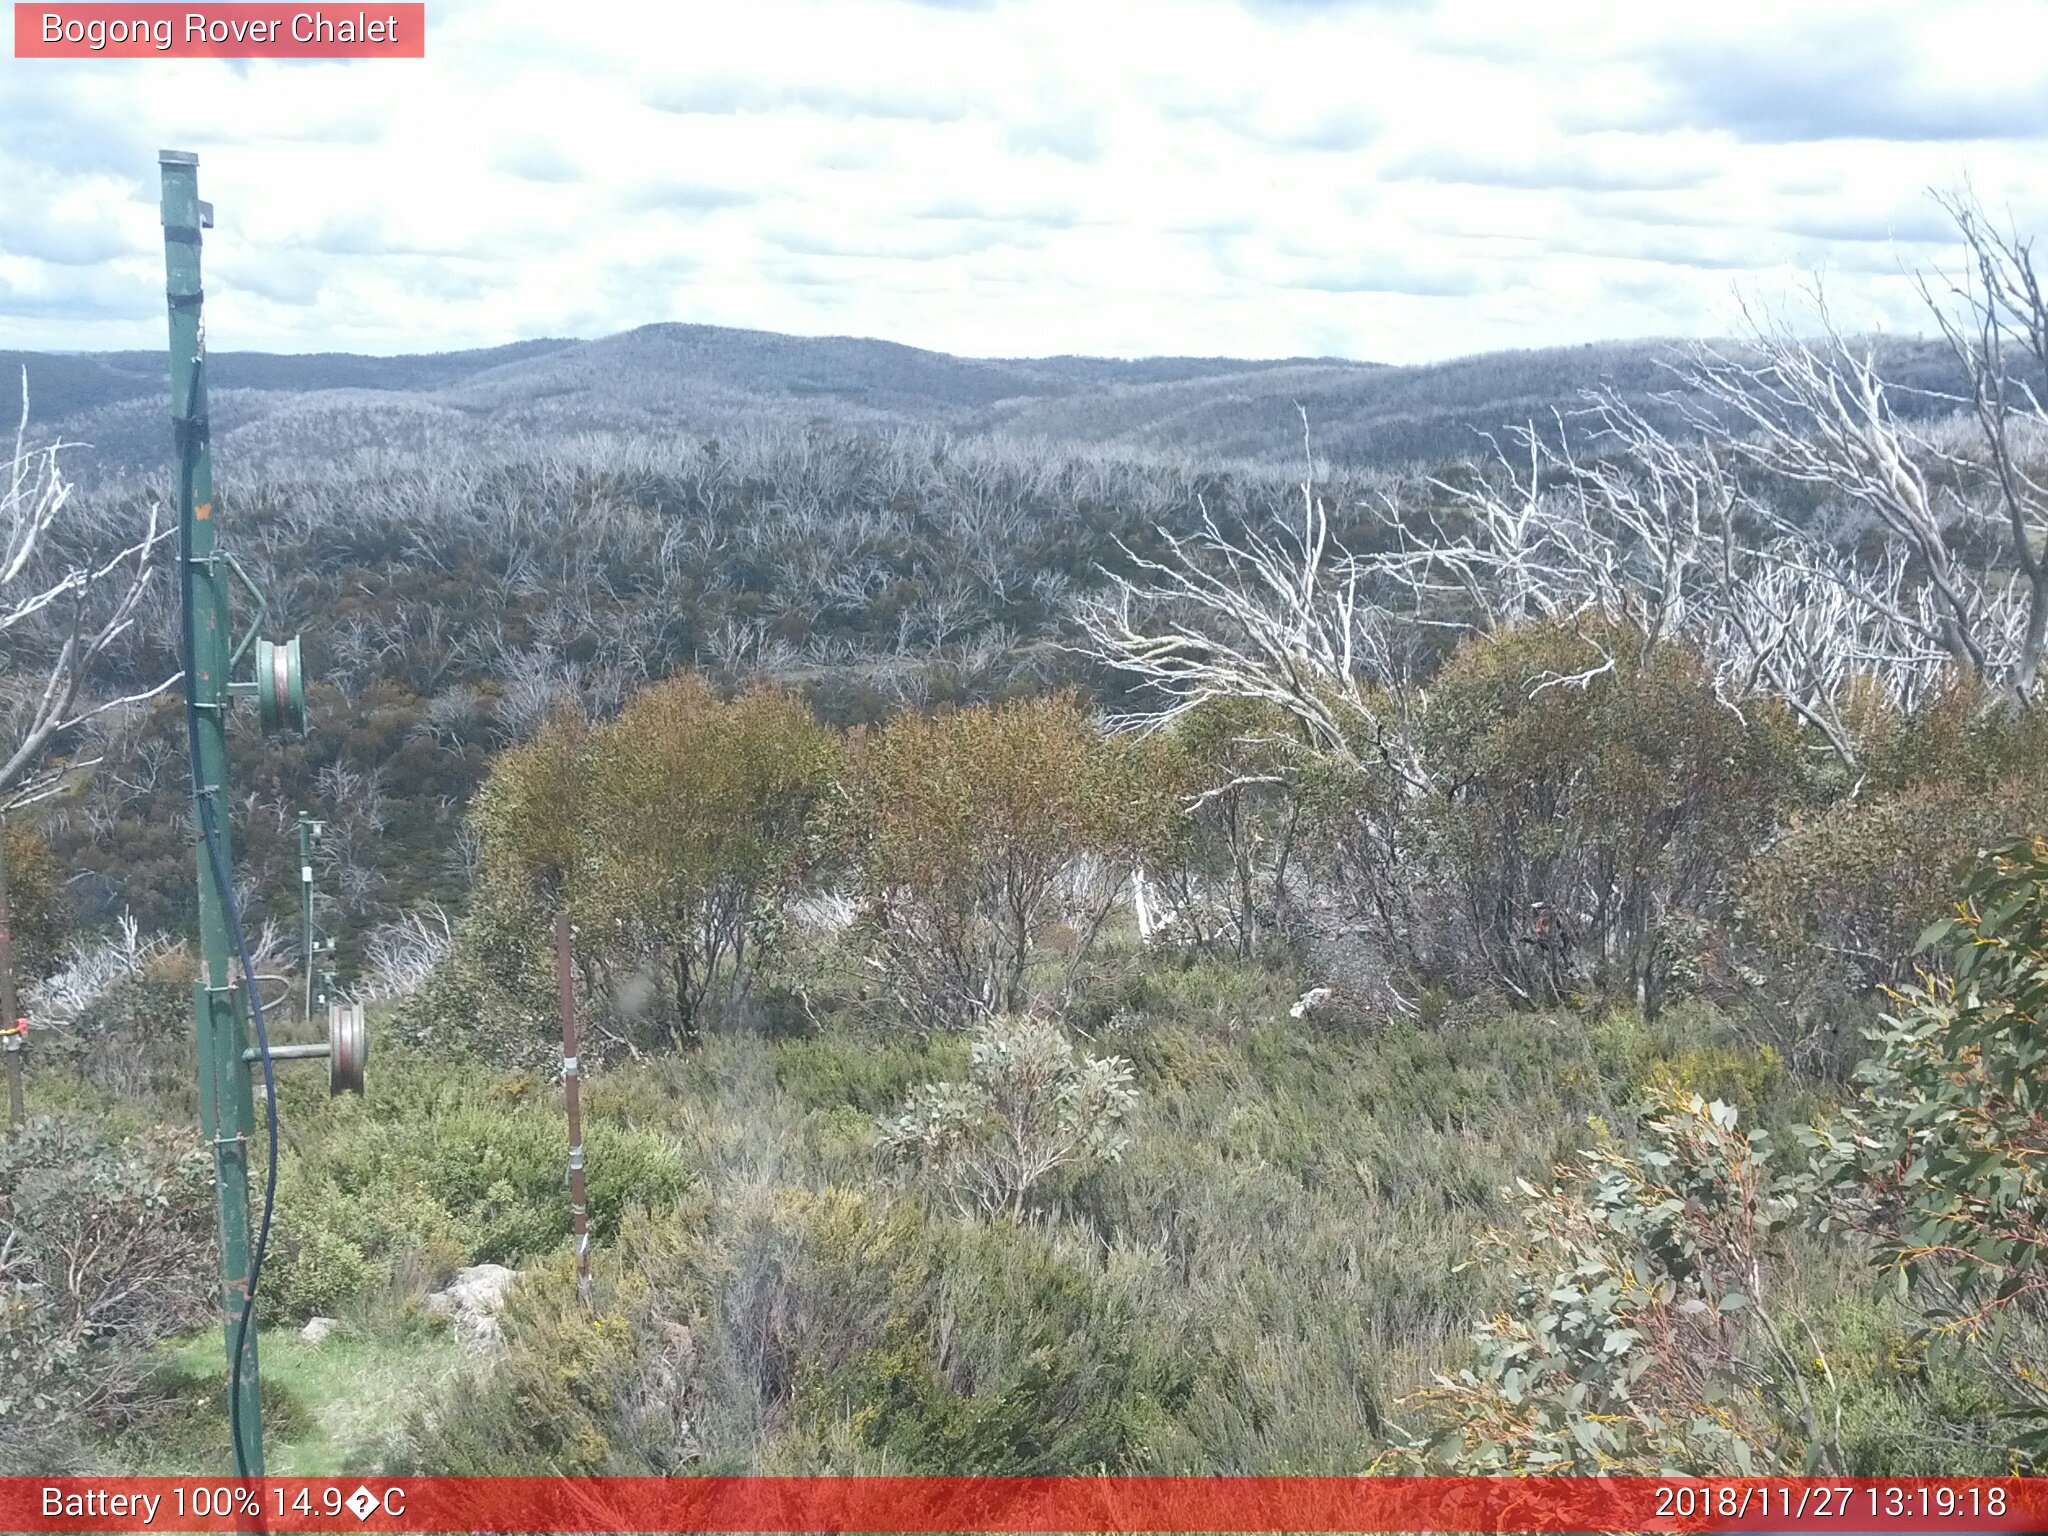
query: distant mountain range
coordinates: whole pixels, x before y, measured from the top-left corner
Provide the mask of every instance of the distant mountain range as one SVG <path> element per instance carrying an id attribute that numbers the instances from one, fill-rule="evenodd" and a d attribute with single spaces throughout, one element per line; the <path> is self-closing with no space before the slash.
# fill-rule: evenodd
<path id="1" fill-rule="evenodd" d="M 1574 406 L 1585 389 L 1604 386 L 1640 402 L 1674 385 L 1666 366 L 1682 342 L 1633 342 L 1490 354 L 1407 368 L 1329 358 L 968 359 L 877 340 L 803 336 L 685 324 L 658 324 L 595 340 L 542 339 L 482 350 L 414 355 L 214 353 L 209 361 L 217 462 L 223 474 L 346 465 L 367 458 L 454 451 L 517 455 L 567 434 L 713 435 L 809 423 L 865 429 L 917 427 L 1143 452 L 1191 453 L 1204 458 L 1276 460 L 1298 456 L 1305 409 L 1319 454 L 1354 465 L 1446 460 L 1475 451 L 1479 434 Z M 71 455 L 74 476 L 124 477 L 153 472 L 168 458 L 167 371 L 162 353 L 44 354 L 0 351 L 5 388 L 27 368 L 37 436 L 59 433 L 88 445 Z M 1950 386 L 1948 354 L 1930 341 L 1886 341 L 1888 377 L 1929 388 Z"/>

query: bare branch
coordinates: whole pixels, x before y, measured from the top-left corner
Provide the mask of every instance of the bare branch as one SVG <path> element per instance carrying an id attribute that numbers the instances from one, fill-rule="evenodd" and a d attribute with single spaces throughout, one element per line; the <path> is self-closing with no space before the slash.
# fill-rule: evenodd
<path id="1" fill-rule="evenodd" d="M 62 442 L 33 448 L 28 445 L 29 398 L 24 370 L 21 415 L 0 501 L 0 635 L 9 639 L 11 651 L 0 668 L 0 691 L 8 696 L 12 747 L 0 750 L 0 795 L 19 805 L 46 797 L 49 787 L 37 767 L 58 741 L 105 711 L 160 694 L 176 678 L 101 700 L 89 692 L 105 655 L 132 627 L 151 584 L 157 547 L 171 534 L 152 505 L 141 534 L 110 553 L 74 554 L 80 533 L 65 516 L 72 490 L 59 461 Z"/>

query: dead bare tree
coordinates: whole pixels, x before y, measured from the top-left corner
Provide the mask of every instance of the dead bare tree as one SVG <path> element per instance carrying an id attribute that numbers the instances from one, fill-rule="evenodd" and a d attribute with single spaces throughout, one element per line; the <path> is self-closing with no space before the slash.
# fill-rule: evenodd
<path id="1" fill-rule="evenodd" d="M 1944 197 L 1971 256 L 1964 278 L 1923 292 L 1961 367 L 1963 416 L 1931 427 L 1900 407 L 1869 346 L 1845 338 L 1815 291 L 1816 337 L 1753 316 L 1739 347 L 1698 346 L 1676 368 L 1671 405 L 1690 431 L 1676 438 L 1614 395 L 1594 395 L 1574 419 L 1508 431 L 1483 470 L 1430 483 L 1449 509 L 1384 501 L 1376 549 L 1356 554 L 1333 543 L 1310 476 L 1300 526 L 1223 528 L 1207 511 L 1192 536 L 1160 531 L 1164 556 L 1137 558 L 1080 612 L 1087 653 L 1138 681 L 1158 702 L 1129 723 L 1160 724 L 1215 697 L 1253 698 L 1279 706 L 1316 750 L 1355 760 L 1364 739 L 1414 787 L 1427 776 L 1400 748 L 1409 678 L 1398 637 L 1405 626 L 1476 632 L 1590 612 L 1625 621 L 1645 649 L 1670 636 L 1708 658 L 1731 708 L 1758 696 L 1783 700 L 1853 772 L 1859 752 L 1844 707 L 1859 686 L 1910 709 L 1951 677 L 2024 705 L 2038 696 L 2048 641 L 2048 313 L 2028 241 L 1999 230 L 1969 198 Z M 1819 512 L 1794 520 L 1777 504 L 1787 485 L 1807 486 Z M 1876 541 L 1842 537 L 1827 521 L 1847 517 L 1877 530 Z"/>
<path id="2" fill-rule="evenodd" d="M 2000 627 L 1989 613 L 2002 599 L 2001 589 L 1961 553 L 1963 525 L 1982 524 L 1980 509 L 1952 494 L 1945 509 L 1930 479 L 1931 445 L 1901 419 L 1869 346 L 1858 347 L 1842 336 L 1821 304 L 1822 339 L 1803 340 L 1778 323 L 1758 323 L 1748 351 L 1740 355 L 1705 346 L 1696 349 L 1685 376 L 1704 399 L 1696 417 L 1713 439 L 1763 473 L 1810 486 L 1871 516 L 1910 564 L 1914 580 L 1891 591 L 1887 620 L 1939 651 L 1958 674 L 1973 682 L 2012 683 L 2017 660 L 1992 644 Z"/>
<path id="3" fill-rule="evenodd" d="M 98 760 L 50 760 L 53 749 L 67 736 L 108 711 L 153 697 L 177 682 L 176 674 L 148 687 L 107 696 L 94 687 L 103 657 L 133 626 L 154 572 L 154 553 L 171 530 L 161 527 L 153 505 L 139 534 L 109 549 L 66 515 L 73 491 L 60 466 L 61 442 L 37 447 L 28 442 L 29 394 L 24 369 L 20 418 L 0 502 L 0 712 L 11 745 L 0 762 L 0 809 L 12 809 L 54 793 L 72 773 Z"/>
<path id="4" fill-rule="evenodd" d="M 2032 260 L 2032 241 L 1996 227 L 1969 194 L 1936 195 L 1963 235 L 1970 256 L 1966 277 L 1948 286 L 1957 309 L 1940 301 L 1924 278 L 1921 290 L 1964 372 L 1970 410 L 1979 434 L 1972 457 L 1985 473 L 2016 572 L 2007 603 L 2023 613 L 2007 686 L 2016 695 L 2031 698 L 2039 684 L 2048 640 L 2048 490 L 2040 468 L 2048 455 L 2048 413 L 2042 402 L 2048 391 L 2048 307 Z"/>
<path id="5" fill-rule="evenodd" d="M 1431 881 L 1430 852 L 1401 834 L 1408 801 L 1447 801 L 1456 791 L 1426 745 L 1427 669 L 1416 664 L 1416 635 L 1493 633 L 1533 620 L 1584 624 L 1592 660 L 1529 681 L 1529 691 L 1588 686 L 1618 665 L 1608 646 L 1635 648 L 1639 667 L 1661 643 L 1677 640 L 1707 661 L 1719 700 L 1739 716 L 1755 700 L 1781 701 L 1861 783 L 1858 717 L 1872 693 L 1908 711 L 1953 679 L 2025 706 L 2038 694 L 2048 622 L 2048 440 L 2048 321 L 2026 242 L 1996 234 L 1970 207 L 1952 208 L 1976 261 L 1958 316 L 1936 306 L 1970 391 L 1947 401 L 1965 414 L 1931 426 L 1879 372 L 1875 347 L 1846 339 L 1817 295 L 1818 337 L 1755 321 L 1743 344 L 1697 347 L 1673 369 L 1681 387 L 1663 400 L 1688 430 L 1677 435 L 1614 394 L 1592 394 L 1581 410 L 1501 434 L 1490 463 L 1429 482 L 1431 494 L 1354 509 L 1355 548 L 1338 541 L 1310 459 L 1299 519 L 1219 518 L 1205 502 L 1193 533 L 1157 528 L 1161 554 L 1123 549 L 1124 567 L 1077 610 L 1084 651 L 1150 695 L 1122 724 L 1160 727 L 1215 700 L 1257 701 L 1290 723 L 1295 744 L 1328 763 L 1393 774 L 1399 792 L 1357 795 L 1357 826 L 1334 837 L 1372 860 L 1366 878 L 1342 877 L 1349 888 L 1408 892 Z M 1415 927 L 1393 911 L 1378 926 L 1396 935 Z M 1591 890 L 1588 912 L 1606 911 L 1614 891 Z"/>
<path id="6" fill-rule="evenodd" d="M 1453 539 L 1432 516 L 1429 539 L 1418 543 L 1402 523 L 1408 583 L 1433 576 L 1435 593 L 1458 592 L 1468 601 L 1453 621 L 1490 630 L 1530 617 L 1569 618 L 1588 611 L 1627 622 L 1644 654 L 1665 638 L 1683 641 L 1708 659 L 1731 706 L 1762 696 L 1784 701 L 1852 771 L 1857 747 L 1843 712 L 1852 682 L 1871 683 L 1902 705 L 1916 703 L 1940 676 L 1951 655 L 1941 644 L 1935 593 L 1913 580 L 1913 563 L 1896 544 L 1861 559 L 1819 526 L 1794 522 L 1739 477 L 1738 468 L 1757 446 L 1702 414 L 1699 438 L 1681 443 L 1611 394 L 1594 393 L 1570 427 L 1560 416 L 1554 435 L 1526 427 L 1511 431 L 1512 455 L 1497 447 L 1495 472 L 1434 484 L 1465 512 L 1472 530 Z M 1583 455 L 1570 446 L 1576 434 L 1592 449 Z"/>
<path id="7" fill-rule="evenodd" d="M 453 924 L 448 914 L 437 904 L 429 903 L 425 908 L 374 928 L 365 943 L 366 977 L 358 991 L 365 1001 L 404 995 L 422 986 L 446 957 L 453 945 Z"/>
<path id="8" fill-rule="evenodd" d="M 1135 677 L 1161 701 L 1155 709 L 1117 721 L 1124 726 L 1157 726 L 1218 699 L 1257 699 L 1275 706 L 1299 727 L 1306 746 L 1357 764 L 1387 765 L 1413 786 L 1422 783 L 1402 714 L 1411 690 L 1395 613 L 1376 601 L 1369 579 L 1391 562 L 1357 557 L 1331 539 L 1326 503 L 1311 476 L 1303 481 L 1300 525 L 1275 517 L 1269 528 L 1247 526 L 1227 534 L 1204 502 L 1196 531 L 1184 535 L 1158 527 L 1166 554 L 1156 560 L 1121 546 L 1130 570 L 1108 573 L 1109 589 L 1077 605 L 1084 655 Z M 1413 564 L 1403 554 L 1390 564 L 1402 570 Z"/>

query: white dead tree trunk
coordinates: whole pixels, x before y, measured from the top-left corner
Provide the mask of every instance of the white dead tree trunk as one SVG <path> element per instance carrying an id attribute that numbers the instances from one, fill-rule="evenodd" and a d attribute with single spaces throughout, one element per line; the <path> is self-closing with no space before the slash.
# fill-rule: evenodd
<path id="1" fill-rule="evenodd" d="M 1689 381 L 1720 414 L 1706 429 L 1735 455 L 1764 473 L 1807 484 L 1872 517 L 1910 564 L 1914 585 L 1897 591 L 1887 619 L 1941 652 L 1960 675 L 1975 682 L 2006 670 L 2010 659 L 1987 652 L 1987 612 L 1999 595 L 1960 554 L 1951 527 L 1974 519 L 1975 509 L 1953 498 L 1946 518 L 1928 474 L 1933 448 L 1899 418 L 1870 348 L 1857 349 L 1834 329 L 1823 308 L 1824 339 L 1802 341 L 1781 328 L 1758 326 L 1753 357 L 1737 357 L 1703 346 L 1686 372 Z"/>
<path id="2" fill-rule="evenodd" d="M 1796 524 L 1742 482 L 1736 470 L 1757 447 L 1703 416 L 1700 441 L 1677 442 L 1620 399 L 1597 393 L 1575 418 L 1593 451 L 1576 454 L 1565 418 L 1558 418 L 1555 439 L 1528 426 L 1510 433 L 1513 455 L 1496 450 L 1497 469 L 1457 483 L 1434 483 L 1466 512 L 1474 531 L 1453 542 L 1440 536 L 1429 554 L 1487 607 L 1476 627 L 1492 629 L 1529 616 L 1563 619 L 1591 611 L 1630 625 L 1644 654 L 1665 638 L 1690 644 L 1713 666 L 1722 695 L 1733 705 L 1762 696 L 1784 701 L 1853 770 L 1856 746 L 1843 712 L 1852 681 L 1874 683 L 1899 702 L 1914 703 L 1948 663 L 1928 593 L 1910 581 L 1910 563 L 1896 547 L 1862 562 L 1818 528 Z"/>
<path id="3" fill-rule="evenodd" d="M 1702 412 L 1700 441 L 1677 442 L 1623 400 L 1600 394 L 1552 433 L 1524 426 L 1495 443 L 1494 464 L 1461 479 L 1432 481 L 1444 510 L 1380 507 L 1378 549 L 1356 555 L 1333 541 L 1320 498 L 1305 484 L 1302 526 L 1224 532 L 1207 512 L 1194 535 L 1162 533 L 1163 559 L 1135 558 L 1079 616 L 1089 654 L 1149 688 L 1161 703 L 1127 724 L 1160 725 L 1213 698 L 1255 698 L 1277 706 L 1298 724 L 1306 747 L 1361 767 L 1391 765 L 1411 792 L 1429 785 L 1411 733 L 1423 699 L 1403 650 L 1420 628 L 1488 634 L 1528 620 L 1598 615 L 1625 624 L 1644 654 L 1667 638 L 1691 645 L 1707 659 L 1731 708 L 1760 697 L 1783 700 L 1853 772 L 1858 750 L 1845 712 L 1859 683 L 1910 707 L 1972 655 L 2003 655 L 2016 622 L 2002 588 L 1949 552 L 1926 508 L 1924 455 L 1910 453 L 1871 373 L 1852 412 L 1865 433 L 1852 453 L 1849 427 L 1794 450 L 1789 429 L 1740 435 Z M 1744 466 L 1784 473 L 1796 450 L 1801 475 L 1819 477 L 1824 451 L 1840 455 L 1843 493 L 1882 503 L 1909 534 L 1861 560 L 1818 527 L 1793 523 L 1740 476 Z M 1822 400 L 1813 349 L 1788 341 L 1782 373 L 1808 382 L 1804 400 Z M 1701 387 L 1731 395 L 1743 389 L 1742 365 L 1708 357 Z M 1580 676 L 1537 679 L 1534 688 L 1584 684 L 1614 664 L 1609 656 Z M 1927 577 L 1929 557 L 1942 562 L 1940 581 Z"/>
<path id="4" fill-rule="evenodd" d="M 1388 768 L 1413 789 L 1422 784 L 1404 711 L 1412 697 L 1401 630 L 1412 616 L 1391 612 L 1376 598 L 1372 580 L 1389 568 L 1387 562 L 1360 559 L 1332 538 L 1325 499 L 1316 490 L 1312 471 L 1302 483 L 1300 524 L 1276 515 L 1268 527 L 1245 526 L 1226 534 L 1205 501 L 1198 530 L 1184 536 L 1159 526 L 1164 558 L 1143 557 L 1121 545 L 1129 570 L 1108 573 L 1109 589 L 1077 605 L 1085 655 L 1136 678 L 1159 702 L 1156 708 L 1114 723 L 1147 728 L 1167 723 L 1216 699 L 1255 699 L 1273 706 L 1300 731 L 1297 745 L 1366 768 Z M 1429 578 L 1408 573 L 1411 591 Z M 1409 562 L 1400 556 L 1392 566 L 1407 574 Z"/>
<path id="5" fill-rule="evenodd" d="M 1957 224 L 1969 250 L 1970 271 L 1949 289 L 1960 313 L 1938 301 L 1923 280 L 1922 291 L 1965 374 L 1970 410 L 1979 433 L 1974 458 L 1989 483 L 1993 518 L 2002 522 L 2015 571 L 2004 601 L 2020 618 L 2008 640 L 2018 648 L 2006 686 L 2022 698 L 2035 696 L 2048 655 L 2048 548 L 2048 410 L 2048 307 L 2032 259 L 2032 242 L 1998 230 L 1972 200 L 1953 195 L 1938 199 Z"/>
<path id="6" fill-rule="evenodd" d="M 50 762 L 50 755 L 65 737 L 103 713 L 153 697 L 179 681 L 177 675 L 141 689 L 105 697 L 91 686 L 102 658 L 133 625 L 153 575 L 158 546 L 172 531 L 160 525 L 153 505 L 139 534 L 114 548 L 90 547 L 68 514 L 72 490 L 58 462 L 63 443 L 32 447 L 28 441 L 29 399 L 24 370 L 20 421 L 0 497 L 0 713 L 6 733 L 0 749 L 0 810 L 15 808 L 54 793 L 70 774 L 98 760 Z"/>

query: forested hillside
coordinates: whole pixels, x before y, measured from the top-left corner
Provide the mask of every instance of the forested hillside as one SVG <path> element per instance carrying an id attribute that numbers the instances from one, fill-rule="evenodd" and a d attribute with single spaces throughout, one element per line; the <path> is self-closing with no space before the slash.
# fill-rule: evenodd
<path id="1" fill-rule="evenodd" d="M 279 631 L 304 630 L 315 726 L 305 740 L 263 745 L 245 719 L 241 847 L 271 916 L 295 909 L 293 817 L 303 807 L 331 824 L 322 885 L 353 964 L 366 931 L 430 901 L 458 907 L 473 872 L 466 809 L 492 752 L 524 739 L 558 701 L 610 715 L 637 686 L 689 666 L 732 684 L 762 677 L 797 685 L 824 718 L 840 723 L 1073 683 L 1112 695 L 1119 685 L 1074 654 L 1070 608 L 1120 550 L 1155 548 L 1161 527 L 1192 527 L 1203 505 L 1261 519 L 1300 493 L 1281 475 L 1236 466 L 1051 451 L 905 432 L 882 437 L 797 430 L 720 441 L 584 442 L 511 464 L 399 459 L 386 467 L 229 482 L 240 558 L 268 592 Z M 149 928 L 181 926 L 192 879 L 178 823 L 187 789 L 173 704 L 128 708 L 100 723 L 124 770 L 97 777 L 47 815 L 46 828 L 72 869 L 76 910 L 96 924 L 129 909 Z M 124 683 L 175 670 L 174 611 L 162 592 L 143 614 Z M 139 527 L 147 499 L 140 493 L 97 503 L 94 518 Z M 1346 476 L 1329 493 L 1363 505 L 1373 481 Z"/>
<path id="2" fill-rule="evenodd" d="M 309 464 L 442 460 L 453 454 L 522 459 L 586 434 L 621 435 L 638 442 L 808 429 L 888 434 L 905 426 L 1087 449 L 1283 464 L 1293 459 L 1303 409 L 1315 425 L 1319 451 L 1351 468 L 1440 462 L 1477 452 L 1481 434 L 1574 408 L 1585 389 L 1608 388 L 1675 425 L 1678 416 L 1652 399 L 1683 387 L 1677 343 L 1637 343 L 1497 354 L 1403 368 L 1334 359 L 968 359 L 869 339 L 800 337 L 668 323 L 591 341 L 541 340 L 481 351 L 409 357 L 219 353 L 213 360 L 214 434 L 230 472 L 288 474 Z M 78 443 L 79 474 L 146 477 L 165 463 L 163 359 L 153 354 L 48 356 L 0 352 L 7 377 L 26 367 L 39 425 Z M 1915 390 L 1960 388 L 1953 357 L 1941 346 L 1907 339 L 1877 344 L 1904 410 L 1928 410 Z"/>

